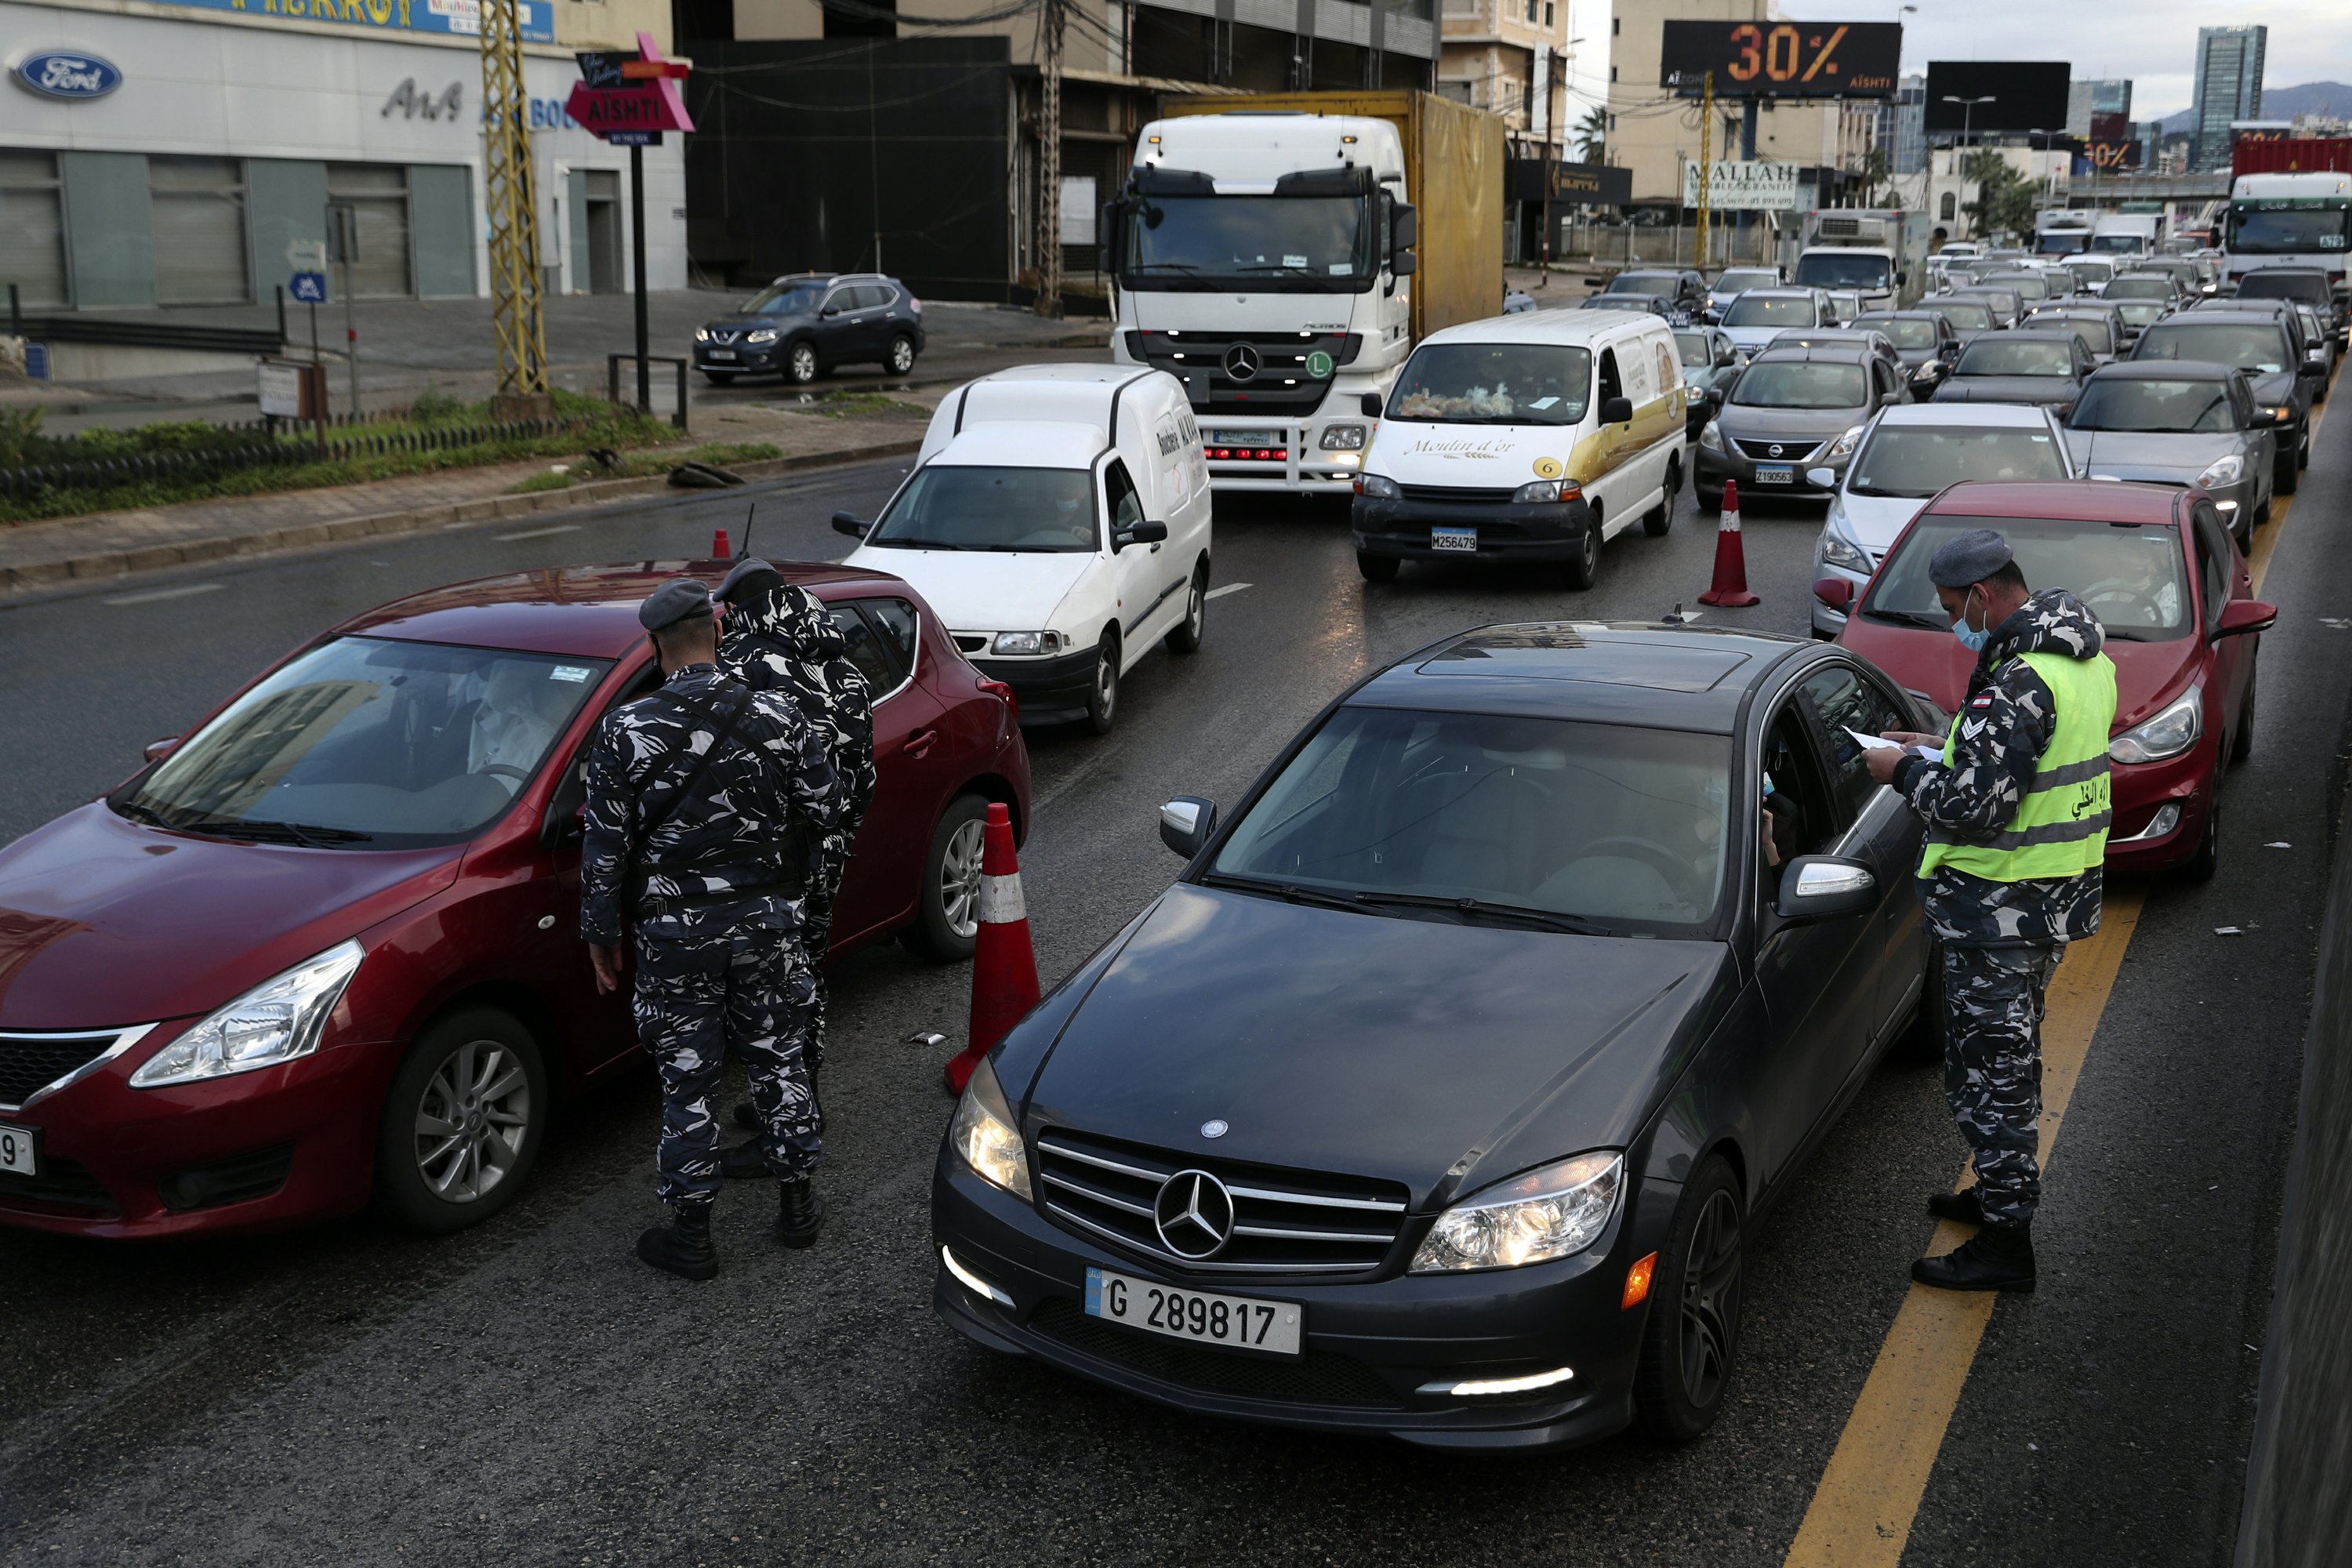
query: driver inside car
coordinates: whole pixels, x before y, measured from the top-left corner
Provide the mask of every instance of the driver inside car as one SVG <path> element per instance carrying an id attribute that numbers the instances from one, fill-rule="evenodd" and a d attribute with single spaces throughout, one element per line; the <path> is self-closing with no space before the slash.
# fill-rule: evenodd
<path id="1" fill-rule="evenodd" d="M 543 714 L 541 704 L 549 684 L 549 671 L 543 664 L 516 660 L 499 660 L 492 666 L 472 719 L 468 739 L 467 772 L 473 773 L 489 773 L 503 783 L 510 795 L 517 791 L 555 738 L 555 722 Z"/>
<path id="2" fill-rule="evenodd" d="M 2181 586 L 2153 549 L 2103 552 L 2103 564 L 2119 555 L 2105 575 L 2084 589 L 2079 597 L 2103 623 L 2117 623 L 2126 627 L 2167 628 L 2181 624 Z M 2150 536 L 2150 543 L 2165 551 L 2177 548 L 2168 536 Z"/>

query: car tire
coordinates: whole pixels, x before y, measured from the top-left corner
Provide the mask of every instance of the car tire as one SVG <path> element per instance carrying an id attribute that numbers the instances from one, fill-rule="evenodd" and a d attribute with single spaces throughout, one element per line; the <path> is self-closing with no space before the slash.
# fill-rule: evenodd
<path id="1" fill-rule="evenodd" d="M 904 332 L 894 335 L 889 342 L 883 365 L 889 374 L 903 376 L 912 372 L 917 357 L 915 345 L 911 337 Z"/>
<path id="2" fill-rule="evenodd" d="M 1098 645 L 1095 676 L 1087 699 L 1085 721 L 1093 733 L 1106 736 L 1114 727 L 1118 713 L 1120 649 L 1116 634 L 1107 630 Z"/>
<path id="3" fill-rule="evenodd" d="M 1376 555 L 1359 550 L 1356 553 L 1356 561 L 1360 574 L 1366 581 L 1373 583 L 1391 583 L 1398 577 L 1401 563 L 1400 557 Z"/>
<path id="4" fill-rule="evenodd" d="M 2311 459 L 2311 437 L 2308 423 L 2306 423 L 2297 447 L 2296 465 L 2298 469 L 2309 468 Z"/>
<path id="5" fill-rule="evenodd" d="M 790 384 L 803 385 L 812 384 L 818 378 L 821 369 L 815 348 L 812 342 L 803 341 L 792 344 L 786 352 L 783 368 L 784 379 Z"/>
<path id="6" fill-rule="evenodd" d="M 1703 512 L 1719 513 L 1723 507 L 1725 493 L 1720 488 L 1710 490 L 1703 484 L 1694 484 L 1694 496 L 1697 505 Z"/>
<path id="7" fill-rule="evenodd" d="M 735 372 L 717 372 L 706 370 L 702 373 L 707 382 L 711 385 L 717 387 L 725 387 L 733 385 L 739 373 Z"/>
<path id="8" fill-rule="evenodd" d="M 1205 607 L 1209 579 L 1208 563 L 1203 561 L 1196 564 L 1188 586 L 1185 614 L 1178 626 L 1165 636 L 1165 645 L 1171 654 L 1186 657 L 1198 651 L 1205 634 Z"/>
<path id="9" fill-rule="evenodd" d="M 1680 1445 L 1694 1441 L 1712 1426 L 1724 1406 L 1737 1355 L 1740 1316 L 1742 1211 L 1737 1180 L 1721 1155 L 1709 1155 L 1685 1186 L 1658 1258 L 1635 1376 L 1635 1423 L 1643 1435 L 1659 1443 Z"/>
<path id="10" fill-rule="evenodd" d="M 1658 538 L 1666 536 L 1671 529 L 1674 512 L 1681 487 L 1682 471 L 1680 456 L 1676 455 L 1669 458 L 1665 471 L 1663 494 L 1660 503 L 1643 518 L 1644 531 L 1648 537 Z"/>
<path id="11" fill-rule="evenodd" d="M 939 818 L 925 858 L 915 921 L 901 935 L 902 944 L 917 955 L 938 964 L 969 962 L 976 949 L 978 897 L 988 802 L 978 795 L 958 795 Z"/>
<path id="12" fill-rule="evenodd" d="M 2218 775 L 2211 785 L 2212 793 L 2208 804 L 2204 831 L 2196 849 L 2180 868 L 2183 877 L 2191 882 L 2205 883 L 2212 880 L 2218 870 L 2220 825 L 2221 816 Z"/>
<path id="13" fill-rule="evenodd" d="M 2300 478 L 2299 460 L 2295 452 L 2291 450 L 2280 455 L 2274 466 L 2273 494 L 2280 496 L 2292 496 L 2297 491 Z"/>
<path id="14" fill-rule="evenodd" d="M 441 1018 L 416 1036 L 392 1079 L 379 1120 L 374 1190 L 374 1206 L 386 1222 L 425 1235 L 448 1235 L 486 1220 L 511 1202 L 525 1183 L 543 1144 L 551 1099 L 545 1061 L 530 1032 L 510 1015 L 493 1008 L 469 1008 Z"/>
<path id="15" fill-rule="evenodd" d="M 1560 581 L 1569 590 L 1578 592 L 1589 591 L 1598 580 L 1601 548 L 1602 519 L 1597 505 L 1591 509 L 1580 536 L 1578 555 L 1559 566 Z"/>

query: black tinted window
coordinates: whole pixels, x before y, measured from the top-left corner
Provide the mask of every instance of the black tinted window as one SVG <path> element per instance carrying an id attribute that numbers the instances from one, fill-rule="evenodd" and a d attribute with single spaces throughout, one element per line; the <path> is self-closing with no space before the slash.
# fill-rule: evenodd
<path id="1" fill-rule="evenodd" d="M 917 659 L 918 619 L 913 606 L 905 600 L 892 597 L 859 600 L 856 602 L 878 634 L 882 654 L 892 661 L 894 672 L 890 683 L 894 685 L 913 669 Z"/>
<path id="2" fill-rule="evenodd" d="M 897 686 L 902 678 L 899 669 L 873 627 L 858 611 L 856 601 L 832 603 L 827 605 L 830 615 L 849 643 L 846 657 L 865 677 L 873 694 L 878 696 Z"/>
<path id="3" fill-rule="evenodd" d="M 1870 777 L 1863 760 L 1865 750 L 1848 731 L 1876 736 L 1888 730 L 1912 728 L 1886 695 L 1849 666 L 1832 667 L 1806 679 L 1800 690 L 1818 719 L 1833 763 L 1834 784 L 1843 800 L 1849 816 L 1859 816 L 1879 786 Z"/>

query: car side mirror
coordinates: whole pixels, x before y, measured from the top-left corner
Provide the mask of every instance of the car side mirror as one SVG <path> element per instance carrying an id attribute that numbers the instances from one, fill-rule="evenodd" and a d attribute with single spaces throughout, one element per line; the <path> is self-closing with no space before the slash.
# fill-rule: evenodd
<path id="1" fill-rule="evenodd" d="M 2224 606 L 2211 640 L 2217 641 L 2223 637 L 2269 630 L 2274 626 L 2278 613 L 2275 605 L 2251 599 L 2231 600 Z"/>
<path id="2" fill-rule="evenodd" d="M 820 311 L 821 318 L 832 318 L 841 313 L 841 307 L 827 304 Z"/>
<path id="3" fill-rule="evenodd" d="M 2247 428 L 2253 429 L 2276 429 L 2286 422 L 2281 418 L 2273 408 L 2265 405 L 2256 407 Z"/>
<path id="4" fill-rule="evenodd" d="M 1600 413 L 1601 423 L 1604 425 L 1614 425 L 1630 423 L 1633 417 L 1633 408 L 1631 400 L 1622 395 L 1603 400 Z"/>
<path id="5" fill-rule="evenodd" d="M 1895 275 L 1895 281 L 1898 287 L 1907 286 L 1908 278 L 1907 270 L 1898 270 Z"/>
<path id="6" fill-rule="evenodd" d="M 1126 529 L 1116 531 L 1113 537 L 1113 550 L 1115 553 L 1131 544 L 1156 544 L 1165 541 L 1169 535 L 1168 526 L 1164 521 L 1148 521 L 1136 523 Z"/>
<path id="7" fill-rule="evenodd" d="M 832 525 L 835 531 L 862 540 L 868 530 L 869 524 L 845 511 L 836 511 L 832 516 Z"/>
<path id="8" fill-rule="evenodd" d="M 1892 407 L 1900 405 L 1903 400 L 1900 391 L 1889 391 L 1880 395 L 1877 401 L 1880 407 Z"/>
<path id="9" fill-rule="evenodd" d="M 1215 808 L 1213 802 L 1203 797 L 1178 796 L 1166 803 L 1160 810 L 1159 831 L 1163 844 L 1188 861 L 1196 857 L 1205 846 L 1215 826 Z"/>
<path id="10" fill-rule="evenodd" d="M 1377 419 L 1383 416 L 1383 405 L 1381 395 L 1374 393 L 1364 393 L 1360 398 L 1360 412 L 1365 417 Z"/>
<path id="11" fill-rule="evenodd" d="M 156 740 L 146 744 L 142 751 L 143 760 L 150 764 L 160 761 L 176 748 L 183 737 L 175 735 Z"/>
<path id="12" fill-rule="evenodd" d="M 1737 364 L 1738 356 L 1736 348 L 1727 347 L 1718 351 L 1713 362 L 1717 368 L 1727 368 Z"/>
<path id="13" fill-rule="evenodd" d="M 1807 469 L 1806 478 L 1808 483 L 1822 489 L 1835 489 L 1839 481 L 1839 476 L 1834 469 L 1825 467 L 1815 467 Z"/>
<path id="14" fill-rule="evenodd" d="M 1705 395 L 1706 402 L 1712 406 L 1719 408 L 1723 405 L 1725 399 L 1725 389 L 1719 385 L 1708 387 Z"/>
<path id="15" fill-rule="evenodd" d="M 1790 921 L 1815 921 L 1865 912 L 1874 908 L 1878 898 L 1875 875 L 1865 862 L 1838 857 L 1816 855 L 1797 857 L 1784 868 L 1775 904 L 1776 913 Z"/>
<path id="16" fill-rule="evenodd" d="M 2305 379 L 2317 379 L 2326 377 L 2326 371 L 2325 364 L 2313 358 L 2307 358 L 2297 365 L 2296 373 L 2299 377 Z"/>

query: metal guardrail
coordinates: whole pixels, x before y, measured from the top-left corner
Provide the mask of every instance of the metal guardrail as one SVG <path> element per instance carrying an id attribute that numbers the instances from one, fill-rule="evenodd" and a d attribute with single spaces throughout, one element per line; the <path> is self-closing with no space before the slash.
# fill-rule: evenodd
<path id="1" fill-rule="evenodd" d="M 0 500 L 28 500 L 48 491 L 101 489 L 170 479 L 215 479 L 244 469 L 460 448 L 502 442 L 544 438 L 584 427 L 585 421 L 547 419 L 439 426 L 407 431 L 343 437 L 320 443 L 309 427 L 277 435 L 251 425 L 224 428 L 222 440 L 178 451 L 113 454 L 0 469 Z"/>
<path id="2" fill-rule="evenodd" d="M 688 361 L 682 357 L 646 355 L 647 364 L 667 364 L 674 367 L 676 374 L 676 404 L 670 421 L 681 433 L 688 430 Z M 621 367 L 625 364 L 635 365 L 638 357 L 633 353 L 608 353 L 608 401 L 621 405 Z M 647 406 L 637 411 L 651 417 L 655 410 Z"/>

